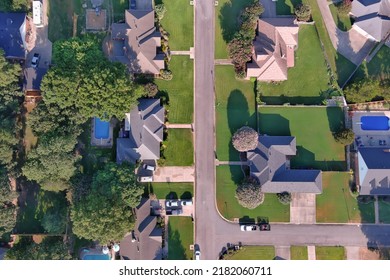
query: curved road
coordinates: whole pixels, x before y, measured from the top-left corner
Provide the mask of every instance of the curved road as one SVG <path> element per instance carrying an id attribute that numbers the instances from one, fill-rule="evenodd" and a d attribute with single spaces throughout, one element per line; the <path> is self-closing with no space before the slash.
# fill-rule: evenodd
<path id="1" fill-rule="evenodd" d="M 354 246 L 365 246 L 369 245 L 390 246 L 390 225 L 359 225 L 327 224 L 307 225 L 285 224 L 272 224 L 271 232 L 241 232 L 239 225 L 225 221 L 219 214 L 216 208 L 215 155 L 215 112 L 214 67 L 214 50 L 215 42 L 214 38 L 215 22 L 214 1 L 206 0 L 195 1 L 195 69 L 194 73 L 195 79 L 194 87 L 195 121 L 195 181 L 196 185 L 195 192 L 195 243 L 199 245 L 201 253 L 201 259 L 217 259 L 224 246 L 228 243 L 234 244 L 238 243 L 256 245 L 331 245 Z"/>

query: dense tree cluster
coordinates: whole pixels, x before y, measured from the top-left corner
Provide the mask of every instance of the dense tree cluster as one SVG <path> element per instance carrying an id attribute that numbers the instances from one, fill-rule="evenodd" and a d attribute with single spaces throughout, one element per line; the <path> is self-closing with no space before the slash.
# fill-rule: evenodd
<path id="1" fill-rule="evenodd" d="M 16 212 L 17 208 L 12 203 L 13 200 L 18 197 L 16 191 L 12 191 L 10 183 L 8 176 L 7 171 L 4 167 L 0 166 L 0 239 L 3 234 L 8 233 L 13 229 L 16 223 Z"/>
<path id="2" fill-rule="evenodd" d="M 155 5 L 154 9 L 158 20 L 161 21 L 163 18 L 167 10 L 166 9 L 165 5 L 162 3 L 160 4 Z"/>
<path id="3" fill-rule="evenodd" d="M 25 12 L 29 10 L 31 5 L 31 1 L 29 0 L 1 0 L 0 3 L 0 11 L 4 11 L 8 12 L 9 11 L 22 12 L 24 11 Z"/>
<path id="4" fill-rule="evenodd" d="M 355 103 L 368 102 L 374 100 L 386 100 L 390 99 L 390 94 L 389 90 L 390 84 L 390 79 L 379 80 L 377 79 L 371 79 L 367 78 L 353 83 L 346 87 L 344 91 L 346 98 L 349 103 Z"/>
<path id="5" fill-rule="evenodd" d="M 249 209 L 253 209 L 257 207 L 264 202 L 264 195 L 261 191 L 261 187 L 256 180 L 255 180 L 251 178 L 247 178 L 237 187 L 235 196 L 239 204 L 244 207 Z"/>
<path id="6" fill-rule="evenodd" d="M 15 243 L 13 247 L 6 252 L 5 259 L 10 260 L 68 260 L 73 259 L 69 253 L 69 249 L 67 245 L 63 242 L 62 238 L 54 237 L 45 237 L 41 243 L 37 244 L 31 238 L 25 237 L 21 237 L 19 242 Z"/>
<path id="7" fill-rule="evenodd" d="M 118 165 L 114 163 L 107 163 L 104 168 L 96 173 L 92 181 L 90 190 L 85 196 L 74 202 L 71 213 L 71 217 L 73 224 L 73 232 L 80 237 L 92 240 L 98 240 L 103 244 L 113 240 L 117 241 L 122 239 L 126 232 L 128 232 L 134 227 L 134 219 L 132 209 L 138 205 L 144 190 L 142 186 L 137 183 L 134 167 L 126 164 Z"/>
<path id="8" fill-rule="evenodd" d="M 245 152 L 250 150 L 254 150 L 257 146 L 258 142 L 258 133 L 253 129 L 247 126 L 243 126 L 245 127 L 242 127 L 236 131 L 232 138 L 232 143 L 235 149 L 240 152 Z"/>
<path id="9" fill-rule="evenodd" d="M 311 18 L 311 7 L 307 4 L 298 4 L 294 9 L 295 14 L 298 20 L 300 21 L 304 21 L 306 22 L 310 20 Z"/>
<path id="10" fill-rule="evenodd" d="M 344 129 L 334 134 L 335 140 L 339 143 L 344 145 L 348 145 L 352 144 L 355 138 L 355 134 L 354 133 L 351 129 Z"/>
<path id="11" fill-rule="evenodd" d="M 241 11 L 240 18 L 241 25 L 239 30 L 231 41 L 228 45 L 229 55 L 234 65 L 235 69 L 236 75 L 241 78 L 245 76 L 246 62 L 250 61 L 252 52 L 253 44 L 253 40 L 256 34 L 255 33 L 256 28 L 258 19 L 264 10 L 263 6 L 257 1 L 253 1 L 251 5 L 247 6 L 246 8 Z"/>

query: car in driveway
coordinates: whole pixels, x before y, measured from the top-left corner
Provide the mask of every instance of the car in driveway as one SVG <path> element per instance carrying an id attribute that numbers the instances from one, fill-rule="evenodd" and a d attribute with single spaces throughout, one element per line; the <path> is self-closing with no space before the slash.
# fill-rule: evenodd
<path id="1" fill-rule="evenodd" d="M 175 207 L 180 207 L 180 201 L 176 200 L 167 200 L 166 203 L 166 207 L 170 207 L 168 208 Z"/>
<path id="2" fill-rule="evenodd" d="M 33 57 L 31 61 L 31 65 L 33 68 L 37 68 L 39 64 L 40 59 L 40 55 L 38 53 L 34 53 Z"/>
<path id="3" fill-rule="evenodd" d="M 149 165 L 147 164 L 143 164 L 143 168 L 150 171 L 155 171 L 156 170 L 156 166 Z"/>
<path id="4" fill-rule="evenodd" d="M 201 252 L 198 250 L 196 250 L 194 254 L 195 256 L 195 260 L 200 260 Z"/>
<path id="5" fill-rule="evenodd" d="M 165 211 L 166 215 L 173 215 L 171 216 L 179 215 L 183 214 L 183 210 L 181 209 L 175 209 L 171 210 L 173 209 L 169 209 Z"/>
<path id="6" fill-rule="evenodd" d="M 192 200 L 188 199 L 184 200 L 181 200 L 182 207 L 183 206 L 192 206 L 193 204 Z"/>
<path id="7" fill-rule="evenodd" d="M 255 225 L 242 225 L 241 226 L 240 225 L 241 231 L 255 231 L 257 230 L 257 226 Z"/>

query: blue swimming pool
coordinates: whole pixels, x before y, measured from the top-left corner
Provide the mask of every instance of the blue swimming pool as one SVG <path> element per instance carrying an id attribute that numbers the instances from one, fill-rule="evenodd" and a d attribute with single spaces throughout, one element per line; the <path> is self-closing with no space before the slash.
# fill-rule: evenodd
<path id="1" fill-rule="evenodd" d="M 89 255 L 84 255 L 82 259 L 85 260 L 110 260 L 110 256 L 108 255 L 100 254 L 102 255 L 96 254 L 87 254 Z"/>
<path id="2" fill-rule="evenodd" d="M 364 130 L 381 130 L 379 131 L 389 130 L 390 128 L 390 119 L 386 116 L 362 116 L 361 119 L 361 129 Z"/>
<path id="3" fill-rule="evenodd" d="M 93 119 L 95 123 L 94 128 L 95 126 L 94 133 L 94 137 L 97 139 L 108 139 L 109 137 L 110 122 L 102 121 L 98 118 Z"/>

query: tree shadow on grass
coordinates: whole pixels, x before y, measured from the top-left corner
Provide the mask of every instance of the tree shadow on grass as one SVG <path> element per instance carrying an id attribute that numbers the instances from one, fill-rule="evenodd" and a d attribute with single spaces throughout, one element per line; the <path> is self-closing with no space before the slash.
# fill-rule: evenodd
<path id="1" fill-rule="evenodd" d="M 179 231 L 175 230 L 172 230 L 172 226 L 168 223 L 168 259 L 171 260 L 185 260 L 189 258 L 190 257 L 186 255 L 186 251 L 182 244 L 181 237 Z"/>
<path id="2" fill-rule="evenodd" d="M 328 119 L 329 127 L 332 134 L 336 133 L 342 129 L 343 129 L 344 125 L 344 115 L 343 111 L 341 107 L 327 107 L 326 110 L 327 115 Z"/>

